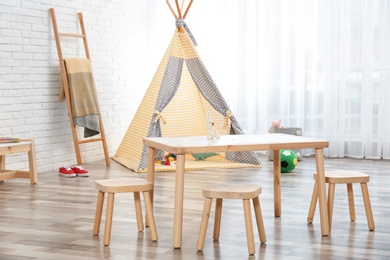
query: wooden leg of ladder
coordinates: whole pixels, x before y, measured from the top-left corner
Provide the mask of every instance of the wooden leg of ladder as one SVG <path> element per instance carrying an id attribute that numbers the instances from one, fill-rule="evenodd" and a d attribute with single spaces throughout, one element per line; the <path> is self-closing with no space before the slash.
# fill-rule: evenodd
<path id="1" fill-rule="evenodd" d="M 102 138 L 102 143 L 105 157 L 106 165 L 106 166 L 110 166 L 110 156 L 109 156 L 107 144 L 105 134 L 104 127 L 102 122 L 102 118 L 100 114 L 99 116 L 100 132 L 100 134 Z"/>

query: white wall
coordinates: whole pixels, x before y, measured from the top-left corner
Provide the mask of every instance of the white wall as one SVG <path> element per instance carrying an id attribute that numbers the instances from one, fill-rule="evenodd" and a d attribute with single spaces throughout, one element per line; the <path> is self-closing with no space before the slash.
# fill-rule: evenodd
<path id="1" fill-rule="evenodd" d="M 168 45 L 174 29 L 174 20 L 164 1 L 154 0 L 143 1 L 121 0 L 75 0 L 71 1 L 59 0 L 0 0 L 0 136 L 9 136 L 35 139 L 38 172 L 51 171 L 56 172 L 60 166 L 77 164 L 65 102 L 56 101 L 60 86 L 59 63 L 48 9 L 54 6 L 60 32 L 68 32 L 79 33 L 77 12 L 83 12 L 97 88 L 110 156 L 113 156 L 125 133 Z M 104 159 L 101 142 L 81 145 L 83 162 L 90 162 Z M 62 43 L 65 56 L 83 56 L 85 52 L 80 40 L 63 39 Z M 25 155 L 8 156 L 6 161 L 8 168 L 28 168 Z M 170 27 L 158 22 L 162 12 L 168 20 Z"/>

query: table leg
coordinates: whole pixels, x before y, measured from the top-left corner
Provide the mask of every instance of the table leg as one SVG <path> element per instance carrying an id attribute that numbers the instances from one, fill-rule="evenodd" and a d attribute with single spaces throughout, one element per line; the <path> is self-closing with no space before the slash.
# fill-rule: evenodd
<path id="1" fill-rule="evenodd" d="M 317 178 L 319 202 L 320 217 L 321 227 L 321 231 L 323 236 L 328 236 L 330 232 L 329 227 L 329 222 L 327 205 L 326 196 L 325 175 L 324 162 L 323 149 L 321 148 L 317 148 L 316 150 L 315 148 L 316 166 Z"/>
<path id="2" fill-rule="evenodd" d="M 148 157 L 147 176 L 147 180 L 153 183 L 153 189 L 150 193 L 152 207 L 153 209 L 154 191 L 154 183 L 155 163 L 156 149 L 152 147 L 148 147 Z M 148 214 L 146 211 L 145 220 L 145 226 L 148 227 L 149 225 L 148 218 L 147 214 Z"/>
<path id="3" fill-rule="evenodd" d="M 5 168 L 5 155 L 0 155 L 0 170 L 4 170 Z"/>
<path id="4" fill-rule="evenodd" d="M 33 139 L 32 139 L 28 141 L 32 142 L 31 143 L 30 145 L 30 149 L 28 152 L 29 167 L 30 181 L 31 184 L 36 184 L 38 181 L 36 163 L 35 148 L 35 144 Z"/>
<path id="5" fill-rule="evenodd" d="M 174 248 L 181 248 L 182 242 L 182 228 L 183 210 L 183 206 L 184 184 L 184 174 L 185 158 L 185 154 L 180 154 L 182 155 L 177 155 L 176 160 L 176 176 L 175 193 L 174 216 L 174 232 L 173 237 L 174 241 L 173 242 Z"/>
<path id="6" fill-rule="evenodd" d="M 151 147 L 148 147 L 148 158 L 147 175 L 147 180 L 152 182 L 153 184 L 153 190 L 154 188 L 154 180 L 155 164 L 155 160 L 156 152 L 155 148 Z M 153 192 L 151 192 L 152 202 L 153 200 Z"/>
<path id="7" fill-rule="evenodd" d="M 281 173 L 280 154 L 280 150 L 275 150 L 273 151 L 273 155 L 274 179 L 274 216 L 276 217 L 280 217 L 281 215 Z"/>

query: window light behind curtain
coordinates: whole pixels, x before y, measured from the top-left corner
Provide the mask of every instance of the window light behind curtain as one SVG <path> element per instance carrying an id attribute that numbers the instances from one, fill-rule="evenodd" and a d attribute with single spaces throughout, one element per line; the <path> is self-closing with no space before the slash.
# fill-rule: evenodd
<path id="1" fill-rule="evenodd" d="M 325 156 L 334 157 L 379 158 L 390 159 L 390 1 L 382 0 L 251 0 L 240 1 L 236 0 L 195 0 L 186 20 L 199 44 L 198 50 L 204 62 L 242 127 L 246 133 L 267 133 L 272 121 L 281 117 L 283 127 L 302 127 L 304 136 L 324 138 L 330 141 L 330 146 L 325 151 Z"/>

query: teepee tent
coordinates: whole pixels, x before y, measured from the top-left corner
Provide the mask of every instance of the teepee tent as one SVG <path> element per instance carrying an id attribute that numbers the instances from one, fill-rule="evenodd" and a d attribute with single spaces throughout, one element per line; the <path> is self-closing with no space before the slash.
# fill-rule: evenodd
<path id="1" fill-rule="evenodd" d="M 243 134 L 242 130 L 201 60 L 195 48 L 196 42 L 184 21 L 186 15 L 193 1 L 188 4 L 183 16 L 177 0 L 176 0 L 177 14 L 167 0 L 168 5 L 176 19 L 176 30 L 167 50 L 141 103 L 113 159 L 125 166 L 137 172 L 145 172 L 147 165 L 147 147 L 143 145 L 143 137 L 149 137 L 202 136 L 207 136 L 206 115 L 210 110 L 216 127 L 220 134 Z M 210 157 L 204 160 L 197 160 L 193 157 L 186 158 L 186 170 L 194 170 L 212 168 L 260 167 L 261 162 L 255 152 L 231 152 Z M 167 171 L 174 170 L 174 166 L 168 166 L 156 164 L 156 171 Z M 157 151 L 156 159 L 161 161 L 164 157 L 164 151 Z"/>

